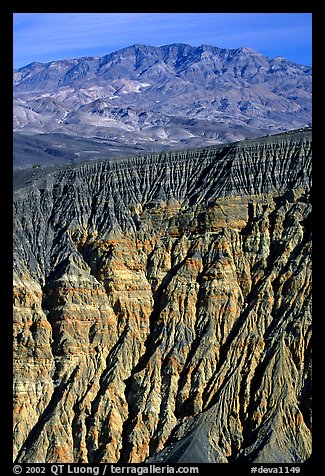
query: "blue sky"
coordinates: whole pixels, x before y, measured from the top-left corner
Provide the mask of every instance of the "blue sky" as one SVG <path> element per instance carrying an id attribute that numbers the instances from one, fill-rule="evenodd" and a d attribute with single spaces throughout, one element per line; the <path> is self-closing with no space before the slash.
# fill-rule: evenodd
<path id="1" fill-rule="evenodd" d="M 72 58 L 82 56 L 101 56 L 115 50 L 137 43 L 159 46 L 170 43 L 188 43 L 195 46 L 208 44 L 224 48 L 236 48 L 241 46 L 253 48 L 270 58 L 277 56 L 283 56 L 295 62 L 306 65 L 311 65 L 311 45 L 312 17 L 311 13 L 14 13 L 14 68 L 18 68 L 34 61 L 47 62 L 58 59 Z"/>

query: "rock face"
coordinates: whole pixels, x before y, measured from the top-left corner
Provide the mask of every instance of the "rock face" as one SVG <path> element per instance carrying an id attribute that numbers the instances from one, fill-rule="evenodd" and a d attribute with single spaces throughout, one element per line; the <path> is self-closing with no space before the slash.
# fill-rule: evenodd
<path id="1" fill-rule="evenodd" d="M 29 177 L 17 174 L 14 202 L 14 447 L 16 462 L 242 462 L 303 462 L 311 455 L 311 248 L 311 130 L 304 130 L 223 146 L 137 157 L 114 162 L 94 162 L 47 172 L 39 168 Z"/>
<path id="2" fill-rule="evenodd" d="M 185 44 L 174 44 L 156 47 L 137 44 L 101 57 L 85 57 L 44 63 L 32 63 L 14 72 L 14 128 L 16 137 L 14 154 L 15 164 L 20 167 L 33 164 L 32 160 L 58 164 L 68 160 L 84 160 L 91 154 L 97 158 L 102 158 L 102 144 L 111 156 L 118 157 L 165 149 L 190 148 L 223 143 L 304 127 L 311 124 L 311 90 L 312 72 L 311 67 L 300 65 L 279 57 L 270 59 L 250 48 L 225 49 L 207 45 L 196 47 Z"/>

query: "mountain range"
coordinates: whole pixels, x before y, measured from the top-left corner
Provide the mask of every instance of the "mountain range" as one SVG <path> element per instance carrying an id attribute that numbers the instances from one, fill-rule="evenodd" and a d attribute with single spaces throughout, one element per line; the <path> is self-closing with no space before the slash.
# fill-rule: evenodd
<path id="1" fill-rule="evenodd" d="M 30 64 L 14 72 L 13 295 L 13 423 L 13 455 L 16 463 L 121 463 L 196 464 L 203 463 L 306 463 L 312 454 L 311 343 L 312 317 L 312 229 L 312 204 L 311 68 L 280 58 L 269 59 L 249 48 L 228 49 L 175 44 L 158 47 L 136 45 L 102 56 Z"/>
<path id="2" fill-rule="evenodd" d="M 44 164 L 76 161 L 133 154 L 168 149 L 177 149 L 218 144 L 290 130 L 311 125 L 311 88 L 312 74 L 311 67 L 296 64 L 282 57 L 271 59 L 250 48 L 225 49 L 207 45 L 196 47 L 186 44 L 172 44 L 159 47 L 137 44 L 103 56 L 86 57 L 42 63 L 35 62 L 14 71 L 14 129 L 15 133 L 14 164 L 19 167 L 31 166 L 35 161 Z"/>

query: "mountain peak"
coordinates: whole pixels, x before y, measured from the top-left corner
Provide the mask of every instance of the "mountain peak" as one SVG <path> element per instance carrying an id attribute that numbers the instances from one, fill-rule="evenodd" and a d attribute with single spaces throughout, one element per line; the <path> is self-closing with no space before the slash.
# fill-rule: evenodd
<path id="1" fill-rule="evenodd" d="M 155 46 L 136 43 L 130 46 L 100 57 L 84 57 L 47 63 L 33 63 L 14 73 L 14 92 L 17 99 L 15 117 L 15 129 L 25 133 L 43 132 L 75 134 L 77 130 L 80 136 L 120 140 L 132 150 L 141 145 L 146 148 L 177 147 L 188 145 L 195 146 L 233 141 L 249 137 L 300 127 L 311 122 L 311 70 L 284 60 L 271 60 L 251 48 L 244 47 L 228 49 L 205 44 L 196 47 L 186 43 L 177 43 Z M 65 104 L 66 112 L 43 106 L 37 100 L 46 95 Z M 105 102 L 105 106 L 94 103 L 98 100 Z M 120 150 L 115 143 L 114 149 Z"/>
<path id="2" fill-rule="evenodd" d="M 237 50 L 243 53 L 250 54 L 262 54 L 260 53 L 256 50 L 252 48 L 246 47 L 239 47 Z"/>

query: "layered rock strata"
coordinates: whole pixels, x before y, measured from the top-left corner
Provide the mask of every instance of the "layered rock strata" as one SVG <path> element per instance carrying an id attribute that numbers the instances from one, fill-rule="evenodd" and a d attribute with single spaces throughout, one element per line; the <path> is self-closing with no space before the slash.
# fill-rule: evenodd
<path id="1" fill-rule="evenodd" d="M 16 462 L 171 462 L 303 462 L 311 455 L 311 130 L 292 133 L 239 142 L 232 145 L 85 164 L 74 167 L 34 171 L 29 180 L 20 178 L 17 182 L 14 199 L 14 451 Z"/>

